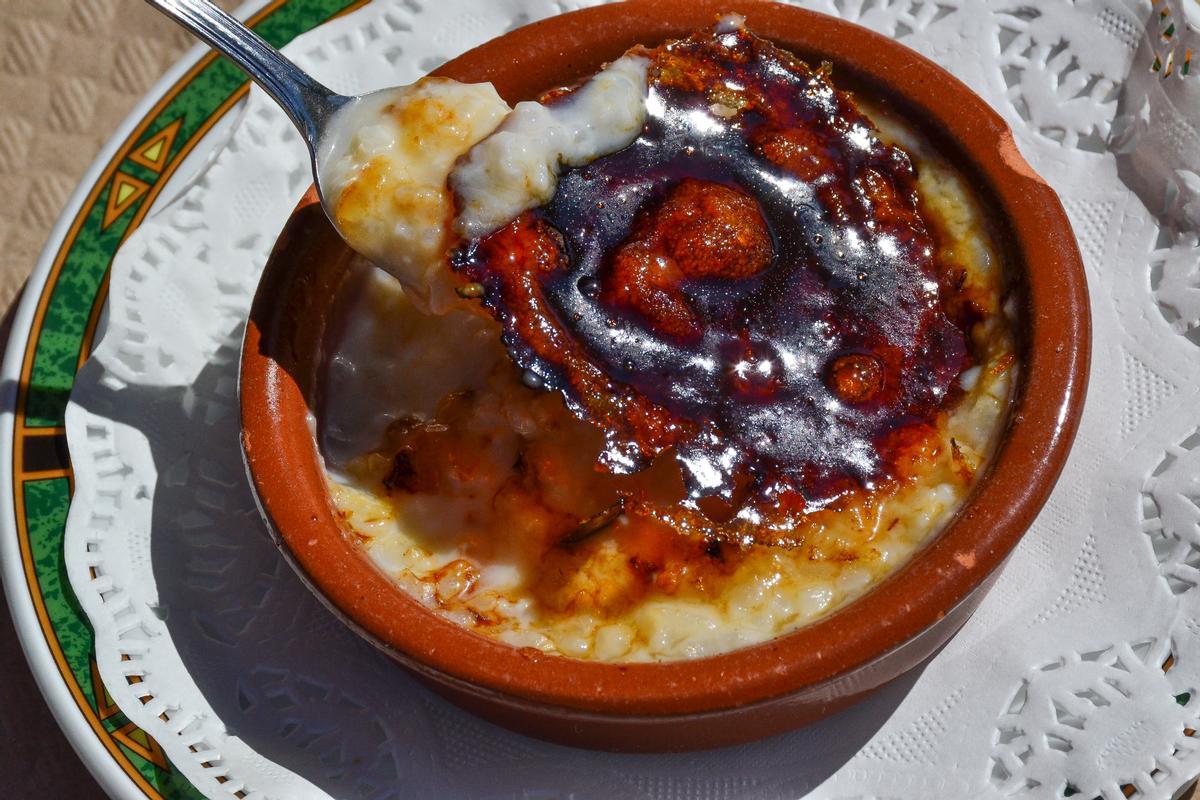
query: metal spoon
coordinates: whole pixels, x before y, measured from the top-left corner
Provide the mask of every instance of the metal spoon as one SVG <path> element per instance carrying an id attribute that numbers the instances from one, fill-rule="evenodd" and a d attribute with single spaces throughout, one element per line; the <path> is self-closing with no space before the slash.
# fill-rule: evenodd
<path id="1" fill-rule="evenodd" d="M 362 96 L 345 96 L 334 92 L 309 75 L 242 23 L 208 0 L 147 0 L 147 2 L 232 61 L 266 91 L 288 115 L 300 133 L 309 151 L 315 185 L 323 207 L 337 228 L 322 182 L 322 165 L 329 162 L 339 145 L 332 122 L 337 113 L 348 106 L 384 98 L 391 90 L 385 89 Z"/>

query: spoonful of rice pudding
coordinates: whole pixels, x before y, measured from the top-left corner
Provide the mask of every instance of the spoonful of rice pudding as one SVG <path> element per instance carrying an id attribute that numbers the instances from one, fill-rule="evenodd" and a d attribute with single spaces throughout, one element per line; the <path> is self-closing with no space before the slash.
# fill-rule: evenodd
<path id="1" fill-rule="evenodd" d="M 470 84 L 429 76 L 411 85 L 384 89 L 360 96 L 338 95 L 310 76 L 247 27 L 208 0 L 146 0 L 150 4 L 233 61 L 266 91 L 292 119 L 310 151 L 315 185 L 327 215 L 352 248 L 396 277 L 424 311 L 443 312 L 453 303 L 457 281 L 447 268 L 446 251 L 458 236 L 479 238 L 552 196 L 561 167 L 581 164 L 627 146 L 642 129 L 648 59 L 630 56 L 616 60 L 573 95 L 571 101 L 551 107 L 529 101 L 511 108 L 488 83 Z M 493 132 L 488 144 L 455 175 L 461 208 L 457 215 L 448 181 L 458 159 Z"/>

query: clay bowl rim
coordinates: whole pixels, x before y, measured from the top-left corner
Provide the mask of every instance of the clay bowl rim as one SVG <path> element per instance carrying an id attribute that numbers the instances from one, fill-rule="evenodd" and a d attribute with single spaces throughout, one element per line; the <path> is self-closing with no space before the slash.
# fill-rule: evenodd
<path id="1" fill-rule="evenodd" d="M 1085 274 L 1072 230 L 1057 196 L 1019 155 L 1008 126 L 981 98 L 939 66 L 894 41 L 839 19 L 762 0 L 633 1 L 567 13 L 511 31 L 444 65 L 434 73 L 467 81 L 491 80 L 510 103 L 583 76 L 633 45 L 685 35 L 731 10 L 744 14 L 749 28 L 806 58 L 832 61 L 835 71 L 892 103 L 948 152 L 992 203 L 1014 266 L 1023 271 L 1026 334 L 1019 385 L 1006 432 L 992 466 L 952 522 L 907 564 L 862 597 L 817 622 L 763 644 L 703 659 L 644 664 L 599 663 L 553 656 L 536 657 L 453 624 L 420 605 L 369 564 L 344 535 L 323 480 L 305 413 L 306 401 L 292 376 L 268 353 L 283 330 L 293 330 L 268 290 L 293 243 L 286 228 L 256 294 L 243 348 L 239 387 L 245 460 L 261 508 L 285 554 L 318 595 L 354 627 L 412 669 L 434 679 L 508 702 L 556 707 L 607 716 L 650 717 L 703 714 L 759 703 L 831 683 L 898 649 L 961 604 L 1004 560 L 1037 514 L 1062 469 L 1082 411 L 1090 353 L 1090 317 Z M 313 201 L 311 193 L 294 213 L 288 229 Z"/>

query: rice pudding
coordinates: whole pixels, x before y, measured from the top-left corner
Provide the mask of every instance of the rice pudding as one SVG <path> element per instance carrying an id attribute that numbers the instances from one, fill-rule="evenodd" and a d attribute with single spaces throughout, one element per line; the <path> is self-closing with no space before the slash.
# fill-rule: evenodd
<path id="1" fill-rule="evenodd" d="M 442 286 L 441 315 L 428 315 L 421 294 L 364 268 L 341 292 L 317 418 L 334 501 L 367 558 L 426 606 L 483 635 L 548 653 L 610 662 L 702 658 L 768 640 L 829 613 L 870 589 L 901 565 L 952 517 L 987 464 L 1004 423 L 1017 368 L 1004 266 L 985 215 L 962 176 L 901 118 L 835 88 L 828 67 L 811 68 L 728 22 L 712 32 L 628 55 L 591 81 L 508 112 L 492 131 L 457 138 L 442 181 L 427 179 L 443 210 L 423 272 Z M 385 225 L 374 250 L 394 258 Z M 345 185 L 357 186 L 365 170 L 350 166 Z"/>

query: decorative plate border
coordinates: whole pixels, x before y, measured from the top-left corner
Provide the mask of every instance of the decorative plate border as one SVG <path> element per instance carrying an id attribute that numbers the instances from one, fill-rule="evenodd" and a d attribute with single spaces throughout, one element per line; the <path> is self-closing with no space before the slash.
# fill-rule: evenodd
<path id="1" fill-rule="evenodd" d="M 156 742 L 126 718 L 108 695 L 96 671 L 92 631 L 64 575 L 62 537 L 74 485 L 62 419 L 76 372 L 90 352 L 107 295 L 109 267 L 117 249 L 138 226 L 187 155 L 249 89 L 245 76 L 228 61 L 202 47 L 193 48 L 147 95 L 103 149 L 68 204 L 50 236 L 18 307 L 3 364 L 3 410 L 0 414 L 0 486 L 11 486 L 11 492 L 0 492 L 0 555 L 7 598 L 22 644 L 39 685 L 69 740 L 106 791 L 114 796 L 193 800 L 204 796 L 171 765 Z M 364 4 L 367 0 L 274 0 L 241 9 L 258 33 L 278 48 L 321 23 Z"/>

